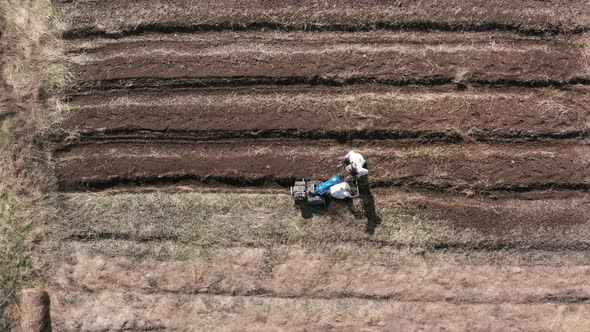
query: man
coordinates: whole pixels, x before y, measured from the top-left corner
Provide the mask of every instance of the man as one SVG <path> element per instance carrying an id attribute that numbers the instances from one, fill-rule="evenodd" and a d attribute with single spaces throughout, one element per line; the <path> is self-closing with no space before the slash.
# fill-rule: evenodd
<path id="1" fill-rule="evenodd" d="M 368 175 L 368 170 L 366 167 L 366 162 L 363 156 L 356 152 L 351 150 L 346 156 L 340 158 L 340 162 L 347 162 L 346 170 L 349 175 L 356 175 L 357 178 Z"/>
<path id="2" fill-rule="evenodd" d="M 381 219 L 377 213 L 374 198 L 371 192 L 368 180 L 368 171 L 366 162 L 363 156 L 356 152 L 351 150 L 346 156 L 340 158 L 340 162 L 345 162 L 349 165 L 345 168 L 349 175 L 356 175 L 358 181 L 359 193 L 364 213 L 367 219 L 366 232 L 370 234 L 374 234 L 376 227 L 381 223 Z"/>

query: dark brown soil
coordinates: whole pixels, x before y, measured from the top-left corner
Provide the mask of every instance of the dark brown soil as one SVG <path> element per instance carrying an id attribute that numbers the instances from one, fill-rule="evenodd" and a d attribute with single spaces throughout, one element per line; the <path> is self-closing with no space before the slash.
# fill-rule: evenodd
<path id="1" fill-rule="evenodd" d="M 210 0 L 199 1 L 198 5 L 189 0 L 145 0 L 123 1 L 113 0 L 75 1 L 61 0 L 56 2 L 64 12 L 75 12 L 72 28 L 65 36 L 72 37 L 95 35 L 118 36 L 147 31 L 186 32 L 207 29 L 262 29 L 266 28 L 295 29 L 320 29 L 352 31 L 362 29 L 413 29 L 422 30 L 437 29 L 457 31 L 466 30 L 506 30 L 530 33 L 553 33 L 576 32 L 587 27 L 590 10 L 587 2 L 575 0 L 545 1 L 525 0 L 521 1 L 499 0 L 490 1 L 484 0 L 469 1 L 457 0 L 421 0 L 417 1 L 403 0 L 398 1 L 380 0 L 347 0 L 329 1 L 301 0 L 297 1 L 237 0 L 223 2 Z"/>
<path id="2" fill-rule="evenodd" d="M 481 34 L 456 35 L 454 40 L 449 35 L 427 34 L 403 36 L 388 32 L 380 34 L 372 33 L 359 35 L 357 39 L 351 39 L 350 34 L 293 32 L 289 33 L 200 34 L 198 40 L 160 41 L 158 37 L 144 42 L 137 41 L 108 44 L 81 57 L 74 69 L 75 77 L 81 82 L 105 81 L 106 86 L 113 80 L 138 79 L 146 78 L 155 79 L 233 79 L 297 81 L 314 80 L 321 82 L 378 82 L 396 84 L 411 82 L 431 83 L 448 82 L 510 84 L 515 85 L 577 82 L 588 79 L 585 75 L 586 66 L 580 44 L 566 39 L 536 40 Z M 133 85 L 140 86 L 145 83 L 137 80 Z M 441 44 L 441 38 L 446 39 L 448 43 Z"/>
<path id="3" fill-rule="evenodd" d="M 76 146 L 65 152 L 58 153 L 58 173 L 64 189 L 91 187 L 102 187 L 130 183 L 135 184 L 184 180 L 200 182 L 214 180 L 236 185 L 255 185 L 278 184 L 286 186 L 295 178 L 325 179 L 332 175 L 338 157 L 345 154 L 351 146 L 342 146 L 320 141 L 307 143 L 299 141 L 243 141 L 235 141 L 183 144 L 166 143 L 156 144 L 129 143 L 95 144 Z M 516 190 L 589 188 L 590 176 L 588 169 L 587 149 L 564 146 L 495 146 L 476 144 L 471 145 L 416 147 L 382 143 L 380 144 L 356 144 L 353 148 L 365 154 L 371 169 L 371 181 L 380 186 L 398 185 L 439 190 Z"/>
<path id="4" fill-rule="evenodd" d="M 65 132 L 83 132 L 87 140 L 100 139 L 163 137 L 169 134 L 191 140 L 215 137 L 248 136 L 276 136 L 334 138 L 451 140 L 456 141 L 487 140 L 532 140 L 566 138 L 582 138 L 588 135 L 586 120 L 590 113 L 590 90 L 581 86 L 568 90 L 511 88 L 484 88 L 459 91 L 453 86 L 443 86 L 435 88 L 359 86 L 345 88 L 296 86 L 289 87 L 211 88 L 141 92 L 100 93 L 76 96 L 70 103 L 72 109 L 68 118 L 59 125 Z"/>
<path id="5" fill-rule="evenodd" d="M 587 151 L 589 90 L 588 39 L 583 33 L 587 28 L 589 7 L 578 2 L 494 1 L 397 2 L 344 0 L 330 3 L 302 1 L 291 3 L 264 1 L 254 4 L 238 0 L 229 4 L 206 1 L 198 7 L 186 1 L 61 2 L 61 8 L 78 12 L 71 30 L 66 33 L 76 84 L 69 94 L 70 114 L 58 124 L 65 134 L 54 137 L 59 148 L 54 154 L 61 190 L 158 187 L 185 184 L 201 188 L 285 188 L 296 178 L 324 179 L 331 175 L 337 158 L 351 148 L 362 151 L 369 160 L 372 187 L 400 187 L 411 192 L 475 195 L 484 194 L 489 199 L 479 205 L 434 198 L 412 203 L 432 218 L 451 218 L 457 227 L 473 227 L 498 232 L 510 232 L 520 219 L 542 224 L 565 218 L 576 224 L 585 218 L 578 206 L 568 210 L 569 199 L 590 189 Z M 544 212 L 524 213 L 527 198 L 539 205 L 540 200 L 561 198 L 567 201 Z M 504 206 L 489 202 L 497 198 L 514 200 Z M 102 8 L 100 17 L 87 9 L 90 5 Z M 76 39 L 95 36 L 123 38 Z"/>
<path id="6" fill-rule="evenodd" d="M 63 132 L 52 137 L 52 159 L 61 192 L 106 191 L 56 195 L 37 250 L 46 254 L 33 262 L 43 270 L 43 283 L 51 287 L 55 330 L 219 330 L 392 330 L 581 330 L 587 325 L 590 183 L 590 107 L 590 4 L 589 0 L 523 1 L 495 0 L 341 0 L 328 1 L 228 0 L 55 0 L 72 24 L 64 34 L 74 82 L 64 99 L 70 111 L 56 124 Z M 361 181 L 359 198 L 348 201 L 331 200 L 309 216 L 294 205 L 287 188 L 298 178 L 322 180 L 334 175 L 336 160 L 352 148 L 368 158 L 369 182 Z M 166 195 L 160 190 L 196 191 L 200 194 Z M 272 193 L 268 195 L 232 195 L 228 193 Z M 200 195 L 217 189 L 225 194 Z M 156 190 L 146 196 L 134 192 Z"/>
<path id="7" fill-rule="evenodd" d="M 538 241 L 542 243 L 554 243 L 579 234 L 580 230 L 574 231 L 575 225 L 584 225 L 588 219 L 588 208 L 590 208 L 590 200 L 587 194 L 566 193 L 571 197 L 558 198 L 559 194 L 554 191 L 547 191 L 544 195 L 556 197 L 549 199 L 545 198 L 529 199 L 516 198 L 464 197 L 455 197 L 451 195 L 435 194 L 427 194 L 407 202 L 405 206 L 409 208 L 418 208 L 419 213 L 427 217 L 447 221 L 459 229 L 473 229 L 480 232 L 482 241 L 488 240 L 490 243 L 507 237 L 513 241 Z M 499 237 L 487 239 L 487 234 Z M 533 240 L 532 233 L 536 233 Z M 580 228 L 586 229 L 585 225 Z"/>

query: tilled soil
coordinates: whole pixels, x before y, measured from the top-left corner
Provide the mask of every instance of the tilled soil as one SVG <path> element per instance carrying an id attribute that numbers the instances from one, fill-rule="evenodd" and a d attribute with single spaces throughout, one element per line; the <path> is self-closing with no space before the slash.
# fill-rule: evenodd
<path id="1" fill-rule="evenodd" d="M 144 1 L 53 1 L 56 7 L 71 17 L 64 38 L 73 83 L 64 96 L 64 113 L 54 125 L 62 132 L 51 138 L 53 168 L 59 182 L 50 226 L 39 230 L 41 254 L 35 260 L 52 295 L 53 329 L 62 331 L 133 330 L 459 330 L 582 330 L 588 326 L 589 200 L 590 5 L 589 1 L 384 1 L 380 0 L 296 1 Z M 325 208 L 305 209 L 293 205 L 287 189 L 298 178 L 322 180 L 334 175 L 336 160 L 351 149 L 361 152 L 368 160 L 369 184 L 358 199 L 344 202 L 329 200 Z"/>
<path id="2" fill-rule="evenodd" d="M 128 84 L 138 87 L 158 84 L 141 79 L 185 80 L 185 85 L 192 84 L 186 79 L 203 79 L 206 86 L 208 79 L 224 80 L 235 79 L 246 82 L 280 82 L 315 81 L 326 84 L 379 82 L 390 84 L 453 82 L 504 83 L 515 85 L 583 82 L 588 80 L 586 62 L 583 53 L 587 46 L 584 38 L 529 38 L 480 33 L 455 35 L 433 33 L 403 34 L 386 32 L 354 34 L 354 39 L 347 33 L 317 33 L 295 32 L 287 33 L 267 32 L 261 33 L 204 33 L 193 39 L 185 38 L 178 40 L 163 39 L 159 36 L 129 40 L 125 39 L 90 49 L 73 59 L 76 64 L 73 69 L 76 79 L 84 83 L 81 88 L 106 88 Z"/>
<path id="3" fill-rule="evenodd" d="M 577 139 L 589 136 L 587 120 L 590 111 L 590 90 L 584 86 L 576 86 L 566 90 L 513 88 L 475 88 L 465 91 L 457 91 L 456 87 L 449 85 L 429 88 L 368 86 L 336 87 L 311 87 L 302 85 L 290 87 L 265 87 L 205 88 L 178 90 L 163 89 L 151 91 L 96 93 L 76 96 L 69 102 L 71 110 L 67 118 L 60 126 L 65 132 L 80 132 L 80 140 L 107 139 L 174 135 L 178 139 L 194 139 L 245 137 L 335 138 L 340 140 L 383 138 L 413 140 L 470 141 Z"/>
<path id="4" fill-rule="evenodd" d="M 587 148 L 559 144 L 555 146 L 531 144 L 527 146 L 477 144 L 416 146 L 382 142 L 378 145 L 371 143 L 359 143 L 345 147 L 328 141 L 243 140 L 179 144 L 173 141 L 148 144 L 144 142 L 108 142 L 77 145 L 57 154 L 57 171 L 62 181 L 62 189 L 102 188 L 122 184 L 137 184 L 177 180 L 216 181 L 237 185 L 288 185 L 296 178 L 327 179 L 335 173 L 335 162 L 347 148 L 352 148 L 369 156 L 370 181 L 381 186 L 406 185 L 437 190 L 512 190 L 517 191 L 541 189 L 587 189 L 590 185 L 590 174 L 588 170 Z"/>
<path id="5" fill-rule="evenodd" d="M 119 37 L 153 31 L 178 32 L 194 32 L 206 30 L 280 29 L 313 30 L 334 30 L 353 31 L 379 29 L 393 29 L 426 30 L 437 29 L 453 31 L 473 30 L 477 31 L 504 30 L 532 34 L 555 33 L 574 33 L 588 29 L 590 10 L 587 1 L 565 0 L 546 2 L 531 0 L 518 1 L 500 0 L 479 0 L 466 2 L 461 0 L 422 0 L 418 1 L 358 0 L 319 1 L 311 0 L 294 1 L 236 0 L 222 2 L 210 0 L 200 1 L 198 5 L 189 0 L 139 0 L 131 1 L 103 0 L 78 1 L 58 0 L 57 5 L 65 12 L 76 12 L 72 26 L 65 36 L 71 38 L 94 36 Z"/>

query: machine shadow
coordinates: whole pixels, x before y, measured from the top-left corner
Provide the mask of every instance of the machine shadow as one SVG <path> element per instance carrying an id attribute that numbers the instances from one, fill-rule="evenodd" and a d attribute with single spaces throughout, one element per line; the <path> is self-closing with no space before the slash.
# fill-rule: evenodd
<path id="1" fill-rule="evenodd" d="M 303 219 L 310 219 L 317 215 L 334 216 L 341 215 L 342 211 L 348 210 L 352 214 L 354 215 L 356 219 L 362 219 L 363 213 L 354 208 L 353 199 L 348 199 L 338 200 L 328 197 L 325 198 L 325 203 L 316 205 L 303 203 L 295 203 L 299 210 Z"/>
<path id="2" fill-rule="evenodd" d="M 295 203 L 295 204 L 299 209 L 301 213 L 301 217 L 304 219 L 309 219 L 313 218 L 314 215 L 318 215 L 327 214 L 327 204 L 325 205 L 314 205 L 303 203 Z"/>

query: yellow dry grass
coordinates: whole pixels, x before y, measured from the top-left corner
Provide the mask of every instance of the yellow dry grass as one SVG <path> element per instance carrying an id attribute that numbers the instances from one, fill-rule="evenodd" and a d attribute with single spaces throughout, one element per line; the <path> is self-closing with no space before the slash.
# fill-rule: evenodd
<path id="1" fill-rule="evenodd" d="M 48 112 L 56 108 L 58 101 L 49 97 L 64 87 L 67 81 L 66 67 L 61 65 L 61 49 L 58 36 L 64 26 L 52 11 L 52 6 L 49 0 L 22 1 L 18 0 L 0 0 L 0 28 L 1 32 L 0 49 L 2 56 L 0 64 L 0 264 L 0 330 L 8 330 L 13 325 L 9 316 L 18 316 L 18 311 L 8 316 L 4 309 L 13 307 L 18 289 L 24 285 L 34 283 L 34 275 L 29 257 L 31 246 L 27 238 L 34 222 L 43 215 L 42 207 L 35 203 L 47 189 L 52 187 L 53 181 L 47 169 L 45 148 L 40 137 L 49 130 L 52 117 L 58 112 Z"/>
<path id="2" fill-rule="evenodd" d="M 3 119 L 0 146 L 3 152 L 1 161 L 0 176 L 3 180 L 0 184 L 0 193 L 38 194 L 50 184 L 39 168 L 39 161 L 44 159 L 42 147 L 38 141 L 38 136 L 49 129 L 52 119 L 58 112 L 48 112 L 48 109 L 61 111 L 65 108 L 57 100 L 50 97 L 66 85 L 68 80 L 67 69 L 62 63 L 61 50 L 58 34 L 65 27 L 53 14 L 50 1 L 46 0 L 26 2 L 14 0 L 3 0 L 1 16 L 2 42 L 0 46 L 3 50 L 2 67 L 2 84 L 5 88 L 1 99 L 0 110 Z"/>

